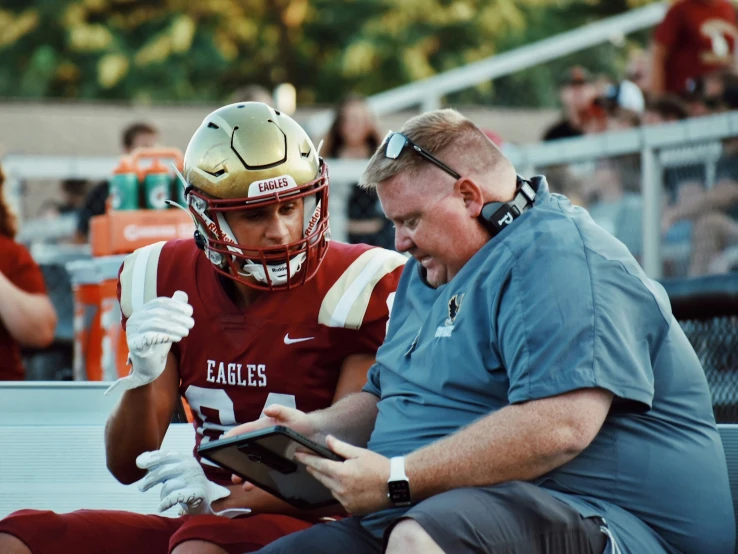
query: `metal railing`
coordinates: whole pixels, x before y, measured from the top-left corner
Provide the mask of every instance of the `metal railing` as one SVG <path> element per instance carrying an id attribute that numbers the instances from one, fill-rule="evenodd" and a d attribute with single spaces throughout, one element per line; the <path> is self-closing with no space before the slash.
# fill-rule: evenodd
<path id="1" fill-rule="evenodd" d="M 703 164 L 707 187 L 711 186 L 710 176 L 715 174 L 714 167 L 722 149 L 719 141 L 738 136 L 738 111 L 668 124 L 523 146 L 506 145 L 503 150 L 521 174 L 532 175 L 551 166 L 587 162 L 627 155 L 637 155 L 640 159 L 640 191 L 643 205 L 642 230 L 642 265 L 651 278 L 662 277 L 661 223 L 664 169 L 690 158 Z M 24 179 L 52 178 L 57 179 L 73 178 L 103 179 L 109 176 L 118 158 L 70 158 L 27 156 L 8 156 L 2 162 L 11 182 L 19 183 Z M 346 207 L 350 184 L 356 183 L 367 161 L 328 160 L 331 178 L 331 222 L 334 238 L 345 241 L 347 220 Z M 44 227 L 45 232 L 49 231 L 48 222 Z"/>
<path id="2" fill-rule="evenodd" d="M 58 237 L 71 236 L 76 228 L 66 218 L 35 220 L 26 221 L 22 210 L 23 182 L 27 180 L 47 180 L 82 179 L 95 182 L 108 179 L 119 162 L 120 157 L 65 156 L 9 155 L 1 160 L 7 181 L 7 199 L 14 208 L 22 223 L 19 235 L 19 240 L 26 243 L 41 242 Z M 348 199 L 350 185 L 358 180 L 367 162 L 352 160 L 328 160 L 331 183 L 331 224 L 332 236 L 338 240 L 347 240 L 347 222 L 345 205 Z"/>
<path id="3" fill-rule="evenodd" d="M 643 243 L 642 264 L 647 274 L 654 279 L 662 277 L 661 223 L 664 168 L 684 160 L 671 154 L 676 150 L 687 147 L 698 152 L 700 161 L 705 164 L 705 176 L 714 175 L 714 166 L 721 148 L 720 141 L 733 137 L 738 137 L 738 111 L 656 126 L 647 126 L 631 130 L 605 133 L 524 146 L 506 145 L 504 152 L 522 174 L 530 175 L 540 171 L 543 167 L 598 160 L 632 154 L 640 155 L 640 188 L 643 204 L 642 231 Z M 708 189 L 713 183 L 705 182 Z"/>
<path id="4" fill-rule="evenodd" d="M 655 26 L 663 19 L 668 6 L 666 2 L 656 3 L 605 19 L 505 52 L 423 79 L 369 97 L 368 102 L 374 113 L 379 116 L 418 106 L 424 111 L 440 108 L 443 95 L 473 87 L 482 83 L 532 67 L 621 37 L 628 34 Z M 315 136 L 323 136 L 333 118 L 333 111 L 325 111 L 312 116 L 306 124 Z"/>

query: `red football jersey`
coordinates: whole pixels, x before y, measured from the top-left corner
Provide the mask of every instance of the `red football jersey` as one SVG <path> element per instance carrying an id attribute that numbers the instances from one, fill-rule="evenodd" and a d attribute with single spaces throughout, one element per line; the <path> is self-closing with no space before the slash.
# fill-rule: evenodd
<path id="1" fill-rule="evenodd" d="M 343 360 L 353 354 L 375 354 L 385 336 L 389 309 L 405 260 L 400 254 L 380 248 L 332 242 L 316 276 L 304 285 L 288 291 L 266 292 L 245 309 L 240 308 L 227 296 L 221 278 L 193 240 L 178 240 L 146 246 L 127 257 L 120 275 L 120 301 L 124 319 L 145 302 L 159 296 L 172 296 L 177 289 L 185 291 L 193 308 L 194 326 L 187 337 L 172 346 L 172 353 L 177 357 L 181 381 L 180 392 L 187 400 L 193 412 L 197 444 L 218 438 L 235 425 L 258 419 L 270 393 L 291 396 L 299 410 L 309 412 L 331 405 Z M 229 477 L 202 462 L 211 479 L 229 481 Z"/>
<path id="2" fill-rule="evenodd" d="M 655 39 L 667 49 L 667 58 L 665 64 L 665 88 L 667 92 L 679 93 L 685 90 L 688 79 L 697 77 L 716 70 L 732 67 L 734 58 L 736 37 L 738 33 L 735 9 L 728 0 L 719 0 L 713 3 L 706 3 L 695 0 L 682 0 L 671 7 L 653 35 Z"/>

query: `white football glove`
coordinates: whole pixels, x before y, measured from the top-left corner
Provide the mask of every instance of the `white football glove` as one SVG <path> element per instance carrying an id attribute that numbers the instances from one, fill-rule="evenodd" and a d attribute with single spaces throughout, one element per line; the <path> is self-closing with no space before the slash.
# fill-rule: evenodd
<path id="1" fill-rule="evenodd" d="M 176 505 L 180 505 L 180 515 L 215 515 L 233 517 L 250 513 L 250 509 L 228 509 L 218 512 L 212 510 L 212 503 L 230 495 L 230 490 L 208 480 L 201 466 L 193 456 L 158 450 L 143 453 L 136 458 L 136 466 L 149 472 L 139 483 L 139 489 L 144 492 L 159 484 L 163 484 L 160 495 L 161 502 L 158 509 L 163 512 Z"/>
<path id="2" fill-rule="evenodd" d="M 126 323 L 126 334 L 129 351 L 129 360 L 132 365 L 131 373 L 126 377 L 117 380 L 106 391 L 105 395 L 117 388 L 128 390 L 148 384 L 157 379 L 165 369 L 167 357 L 172 343 L 178 342 L 187 335 L 194 325 L 193 308 L 188 302 L 187 293 L 177 290 L 172 297 L 158 297 L 146 303 L 139 309 L 134 311 Z"/>

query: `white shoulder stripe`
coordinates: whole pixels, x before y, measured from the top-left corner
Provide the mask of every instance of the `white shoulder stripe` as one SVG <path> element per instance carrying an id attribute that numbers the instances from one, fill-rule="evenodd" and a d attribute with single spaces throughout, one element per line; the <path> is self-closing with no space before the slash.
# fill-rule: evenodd
<path id="1" fill-rule="evenodd" d="M 157 296 L 157 272 L 159 257 L 165 242 L 161 241 L 139 249 L 126 258 L 121 276 L 121 308 L 125 317 L 130 317 L 131 313 L 139 308 L 148 301 Z"/>
<path id="2" fill-rule="evenodd" d="M 361 272 L 351 284 L 341 297 L 333 312 L 329 326 L 336 327 L 344 327 L 347 321 L 350 309 L 357 300 L 366 286 L 369 284 L 376 272 L 385 263 L 386 259 L 382 256 L 374 256 L 361 271 Z M 382 274 L 386 275 L 387 271 Z"/>
<path id="3" fill-rule="evenodd" d="M 360 328 L 374 289 L 376 285 L 383 277 L 405 264 L 406 258 L 398 253 L 380 248 L 373 248 L 361 254 L 346 270 L 331 288 L 322 302 L 319 317 L 319 323 L 333 327 L 342 327 L 354 329 Z"/>

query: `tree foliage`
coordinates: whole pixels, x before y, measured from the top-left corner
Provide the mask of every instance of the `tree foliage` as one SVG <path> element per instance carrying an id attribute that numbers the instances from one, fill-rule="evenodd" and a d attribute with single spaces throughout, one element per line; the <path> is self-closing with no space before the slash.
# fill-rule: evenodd
<path id="1" fill-rule="evenodd" d="M 629 8 L 648 0 L 551 0 L 39 0 L 4 0 L 0 9 L 0 96 L 30 98 L 67 98 L 125 100 L 141 102 L 193 102 L 225 100 L 240 85 L 258 83 L 270 88 L 284 81 L 295 85 L 300 103 L 333 102 L 349 90 L 369 95 L 458 66 Z M 525 71 L 514 78 L 537 87 L 549 85 L 547 76 Z M 476 99 L 493 99 L 490 86 L 470 93 Z M 606 58 L 601 65 L 611 66 L 615 61 Z M 534 94 L 525 101 L 539 102 Z"/>

